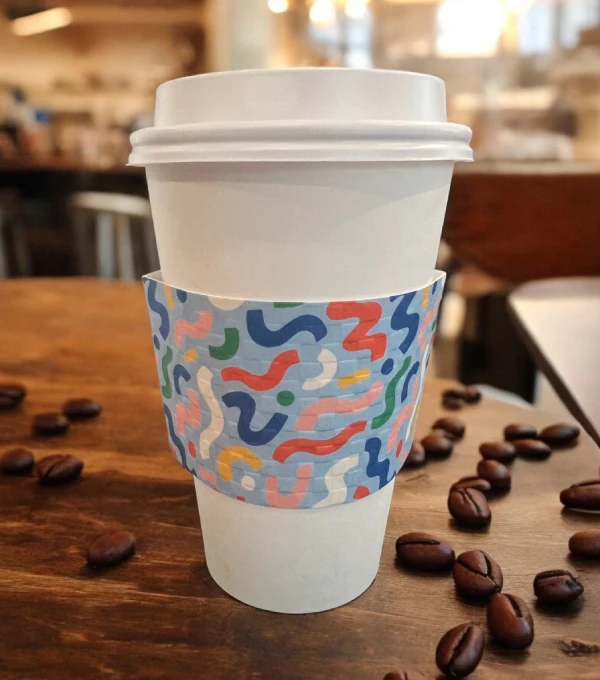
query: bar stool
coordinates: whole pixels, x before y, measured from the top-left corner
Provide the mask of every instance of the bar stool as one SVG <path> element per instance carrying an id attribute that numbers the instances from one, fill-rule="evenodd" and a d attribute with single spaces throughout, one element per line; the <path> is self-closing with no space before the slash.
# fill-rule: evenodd
<path id="1" fill-rule="evenodd" d="M 151 216 L 150 205 L 147 199 L 131 195 L 95 192 L 81 192 L 70 196 L 70 206 L 73 218 L 72 226 L 78 273 L 86 275 L 95 274 L 105 278 L 119 278 L 125 280 L 134 280 L 137 274 L 158 269 L 158 258 Z M 136 259 L 143 262 L 138 262 L 141 266 L 136 269 Z M 132 239 L 132 227 L 136 230 Z M 138 252 L 140 243 L 142 252 Z"/>
<path id="2" fill-rule="evenodd" d="M 9 189 L 1 189 L 0 194 L 0 279 L 8 277 L 13 269 L 13 273 L 23 277 L 31 274 L 31 258 L 26 236 L 21 218 L 19 196 L 16 191 Z M 8 250 L 12 246 L 12 256 L 10 260 L 14 263 L 14 267 L 9 267 L 9 257 Z"/>

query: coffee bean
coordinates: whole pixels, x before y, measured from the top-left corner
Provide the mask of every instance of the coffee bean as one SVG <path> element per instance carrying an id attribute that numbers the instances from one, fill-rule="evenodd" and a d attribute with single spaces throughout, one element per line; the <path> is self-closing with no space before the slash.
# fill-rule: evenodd
<path id="1" fill-rule="evenodd" d="M 127 531 L 119 531 L 105 534 L 96 539 L 89 547 L 87 553 L 87 562 L 90 567 L 106 567 L 113 566 L 123 561 L 132 556 L 135 552 L 136 543 L 134 535 Z"/>
<path id="2" fill-rule="evenodd" d="M 399 672 L 392 672 L 388 673 L 384 676 L 383 680 L 427 680 L 425 676 L 418 672 L 412 671 L 401 671 Z"/>
<path id="3" fill-rule="evenodd" d="M 402 565 L 418 570 L 429 571 L 446 571 L 451 570 L 455 560 L 455 552 L 449 544 L 426 533 L 418 532 L 412 532 L 399 537 L 396 542 L 396 552 L 398 560 Z"/>
<path id="4" fill-rule="evenodd" d="M 476 599 L 486 599 L 501 591 L 503 583 L 503 576 L 500 567 L 491 557 L 481 550 L 473 550 L 461 554 L 456 560 L 453 570 L 453 577 L 457 591 L 463 596 Z"/>
<path id="5" fill-rule="evenodd" d="M 514 445 L 517 455 L 530 460 L 545 460 L 551 455 L 552 451 L 550 447 L 542 441 L 533 439 L 523 439 L 514 441 Z"/>
<path id="6" fill-rule="evenodd" d="M 537 439 L 537 429 L 530 425 L 515 423 L 507 425 L 504 429 L 504 438 L 508 441 L 514 441 L 524 439 Z"/>
<path id="7" fill-rule="evenodd" d="M 66 433 L 69 428 L 69 422 L 62 414 L 53 412 L 51 413 L 44 413 L 35 415 L 33 422 L 33 433 L 37 435 L 49 436 L 62 434 Z"/>
<path id="8" fill-rule="evenodd" d="M 522 599 L 513 595 L 499 593 L 492 596 L 487 608 L 487 618 L 488 628 L 498 643 L 512 649 L 524 649 L 530 646 L 534 637 L 534 625 L 530 610 Z"/>
<path id="9" fill-rule="evenodd" d="M 423 447 L 427 456 L 437 458 L 443 458 L 447 457 L 452 453 L 453 447 L 452 441 L 446 437 L 435 433 L 431 433 L 421 440 L 421 444 Z"/>
<path id="10" fill-rule="evenodd" d="M 456 440 L 462 439 L 465 433 L 466 426 L 465 426 L 464 422 L 456 418 L 448 417 L 442 417 L 435 421 L 433 425 L 433 429 L 439 428 L 449 433 Z"/>
<path id="11" fill-rule="evenodd" d="M 23 385 L 17 384 L 7 384 L 0 384 L 0 410 L 7 410 L 15 408 L 23 401 L 27 393 L 26 389 Z"/>
<path id="12" fill-rule="evenodd" d="M 466 392 L 465 388 L 455 387 L 457 388 L 451 388 L 447 389 L 442 392 L 442 400 L 449 399 L 466 400 Z"/>
<path id="13" fill-rule="evenodd" d="M 551 604 L 566 604 L 572 602 L 581 596 L 584 590 L 578 576 L 566 570 L 549 570 L 537 574 L 534 580 L 534 592 L 536 596 L 542 603 Z"/>
<path id="14" fill-rule="evenodd" d="M 421 443 L 414 441 L 412 445 L 409 453 L 404 463 L 404 467 L 409 468 L 413 468 L 422 466 L 426 461 L 425 450 Z"/>
<path id="15" fill-rule="evenodd" d="M 465 389 L 465 401 L 469 404 L 475 404 L 480 402 L 482 398 L 482 394 L 479 389 L 473 386 L 470 386 Z"/>
<path id="16" fill-rule="evenodd" d="M 477 490 L 484 494 L 488 494 L 492 488 L 491 484 L 486 480 L 476 476 L 468 476 L 460 479 L 451 486 L 450 490 L 472 488 Z"/>
<path id="17" fill-rule="evenodd" d="M 473 622 L 459 625 L 445 633 L 439 642 L 436 651 L 436 663 L 439 669 L 450 678 L 464 678 L 475 670 L 482 658 L 484 646 L 484 636 L 481 627 Z"/>
<path id="18" fill-rule="evenodd" d="M 454 442 L 458 441 L 456 437 L 454 437 L 451 433 L 444 430 L 440 428 L 433 428 L 430 432 L 429 434 L 433 434 L 444 437 L 454 443 Z"/>
<path id="19" fill-rule="evenodd" d="M 32 470 L 34 463 L 34 457 L 31 451 L 21 447 L 8 450 L 0 457 L 0 471 L 6 474 L 21 475 L 27 474 Z"/>
<path id="20" fill-rule="evenodd" d="M 442 407 L 446 410 L 456 411 L 462 409 L 465 402 L 461 399 L 450 398 L 449 397 L 442 399 Z"/>
<path id="21" fill-rule="evenodd" d="M 478 463 L 477 470 L 477 474 L 482 478 L 487 480 L 491 485 L 493 490 L 500 491 L 510 490 L 511 486 L 511 474 L 509 469 L 504 465 L 496 460 L 482 460 Z"/>
<path id="22" fill-rule="evenodd" d="M 491 512 L 485 496 L 481 492 L 472 488 L 460 489 L 451 490 L 448 499 L 448 508 L 452 517 L 456 520 L 459 525 L 472 528 L 481 528 L 489 524 L 491 520 Z"/>
<path id="23" fill-rule="evenodd" d="M 88 419 L 98 416 L 101 412 L 102 408 L 98 403 L 90 399 L 84 398 L 79 398 L 77 399 L 71 399 L 65 402 L 62 409 L 62 413 L 70 419 Z"/>
<path id="24" fill-rule="evenodd" d="M 580 531 L 571 536 L 569 543 L 570 552 L 579 557 L 595 559 L 600 559 L 600 530 L 593 529 Z"/>
<path id="25" fill-rule="evenodd" d="M 584 481 L 573 485 L 568 488 L 563 490 L 560 495 L 560 501 L 566 507 L 575 509 L 596 510 L 600 510 L 600 479 L 594 480 Z"/>
<path id="26" fill-rule="evenodd" d="M 560 423 L 544 428 L 538 435 L 539 439 L 554 448 L 559 448 L 573 445 L 578 438 L 581 430 L 576 426 L 564 423 Z"/>
<path id="27" fill-rule="evenodd" d="M 496 460 L 504 464 L 509 464 L 514 461 L 516 454 L 516 450 L 514 445 L 507 441 L 502 441 L 500 442 L 486 442 L 481 444 L 479 448 L 479 452 L 484 459 L 491 460 Z"/>
<path id="28" fill-rule="evenodd" d="M 64 483 L 72 481 L 79 477 L 84 465 L 82 461 L 70 455 L 56 454 L 41 458 L 36 465 L 36 470 L 40 483 L 48 485 L 52 485 Z"/>

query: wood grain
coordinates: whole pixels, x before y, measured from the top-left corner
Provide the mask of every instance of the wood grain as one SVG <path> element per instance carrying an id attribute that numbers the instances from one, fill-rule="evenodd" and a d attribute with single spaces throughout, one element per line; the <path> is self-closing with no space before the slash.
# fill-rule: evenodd
<path id="1" fill-rule="evenodd" d="M 5 281 L 0 299 L 0 380 L 23 381 L 30 393 L 20 410 L 0 413 L 0 447 L 27 445 L 39 455 L 60 450 L 81 457 L 86 465 L 81 481 L 64 487 L 44 488 L 32 478 L 0 477 L 0 678 L 8 680 L 201 678 L 205 680 L 331 680 L 379 680 L 391 669 L 417 670 L 435 679 L 434 650 L 439 637 L 450 627 L 467 620 L 485 621 L 485 609 L 457 599 L 450 576 L 419 575 L 398 569 L 394 562 L 394 538 L 410 530 L 428 531 L 449 540 L 457 551 L 483 547 L 504 569 L 505 589 L 531 602 L 538 636 L 528 652 L 508 653 L 489 643 L 473 680 L 523 678 L 590 680 L 600 679 L 600 565 L 570 560 L 566 543 L 573 531 L 600 525 L 600 517 L 562 511 L 557 495 L 566 484 L 598 474 L 599 452 L 586 436 L 573 450 L 556 452 L 547 463 L 515 462 L 513 491 L 492 502 L 493 521 L 488 532 L 463 532 L 452 526 L 445 506 L 449 483 L 475 470 L 478 442 L 497 438 L 506 422 L 517 420 L 542 425 L 554 422 L 551 416 L 486 400 L 459 413 L 467 423 L 467 436 L 449 460 L 402 473 L 397 481 L 379 575 L 371 588 L 351 605 L 317 615 L 285 616 L 255 610 L 231 599 L 212 582 L 205 565 L 193 484 L 168 450 L 143 296 L 140 286 L 82 280 L 42 281 Z M 102 402 L 105 411 L 98 420 L 74 425 L 64 438 L 42 439 L 30 436 L 30 417 L 37 411 L 58 408 L 67 397 L 88 396 Z M 584 600 L 566 612 L 538 609 L 533 601 L 532 579 L 540 569 L 576 567 L 586 588 Z M 127 528 L 138 536 L 138 552 L 129 562 L 104 572 L 87 569 L 82 552 L 93 538 L 111 528 Z M 439 414 L 439 383 L 429 381 L 417 429 L 422 436 Z"/>

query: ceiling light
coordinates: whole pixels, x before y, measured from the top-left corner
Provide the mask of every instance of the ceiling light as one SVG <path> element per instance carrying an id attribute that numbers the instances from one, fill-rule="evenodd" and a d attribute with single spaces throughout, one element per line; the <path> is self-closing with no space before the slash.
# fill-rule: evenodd
<path id="1" fill-rule="evenodd" d="M 72 23 L 72 12 L 68 9 L 61 6 L 14 19 L 11 24 L 12 32 L 18 36 L 29 36 L 65 27 Z"/>
<path id="2" fill-rule="evenodd" d="M 289 8 L 289 4 L 288 0 L 268 0 L 268 7 L 272 13 L 278 14 L 285 13 Z"/>
<path id="3" fill-rule="evenodd" d="M 347 0 L 345 7 L 345 13 L 349 18 L 358 19 L 364 17 L 367 11 L 367 4 L 366 0 Z"/>
<path id="4" fill-rule="evenodd" d="M 319 25 L 330 25 L 336 22 L 336 9 L 332 1 L 333 0 L 315 0 L 310 9 L 309 14 L 310 21 Z"/>

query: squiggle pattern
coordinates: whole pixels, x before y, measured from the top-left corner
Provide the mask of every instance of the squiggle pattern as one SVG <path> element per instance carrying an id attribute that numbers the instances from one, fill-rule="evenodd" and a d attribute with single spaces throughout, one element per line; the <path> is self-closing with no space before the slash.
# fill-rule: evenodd
<path id="1" fill-rule="evenodd" d="M 176 322 L 174 332 L 175 346 L 181 347 L 185 338 L 188 337 L 195 339 L 201 339 L 207 336 L 211 329 L 212 323 L 212 316 L 211 312 L 202 311 L 197 321 L 193 323 L 181 319 Z"/>
<path id="2" fill-rule="evenodd" d="M 369 368 L 365 368 L 345 376 L 338 378 L 338 387 L 342 389 L 346 388 L 368 379 L 370 377 L 371 373 Z"/>
<path id="3" fill-rule="evenodd" d="M 387 386 L 385 396 L 385 406 L 384 411 L 373 420 L 372 424 L 372 428 L 377 429 L 386 423 L 391 417 L 394 411 L 396 402 L 396 398 L 395 396 L 397 384 L 404 374 L 410 365 L 411 359 L 407 357 L 402 366 Z"/>
<path id="4" fill-rule="evenodd" d="M 209 345 L 209 353 L 212 358 L 222 361 L 226 361 L 234 357 L 239 348 L 239 332 L 237 328 L 224 328 L 224 341 L 222 345 L 218 346 Z"/>
<path id="5" fill-rule="evenodd" d="M 288 494 L 281 494 L 278 487 L 279 481 L 276 476 L 268 476 L 265 483 L 265 495 L 268 506 L 278 508 L 293 509 L 299 507 L 308 489 L 312 473 L 312 464 L 305 464 L 298 467 L 296 479 L 292 491 Z"/>
<path id="6" fill-rule="evenodd" d="M 210 301 L 211 305 L 220 310 L 225 311 L 233 311 L 237 309 L 244 304 L 244 300 L 215 297 L 208 296 L 208 300 Z"/>
<path id="7" fill-rule="evenodd" d="M 157 282 L 151 279 L 148 281 L 147 294 L 148 306 L 151 311 L 159 315 L 161 322 L 157 330 L 165 341 L 170 333 L 170 318 L 167 308 L 162 304 L 158 302 L 156 298 L 157 286 Z"/>
<path id="8" fill-rule="evenodd" d="M 238 367 L 224 368 L 221 374 L 224 382 L 237 381 L 241 382 L 251 389 L 259 391 L 265 391 L 273 388 L 280 384 L 289 368 L 300 363 L 300 358 L 296 350 L 289 350 L 278 355 L 272 362 L 267 372 L 263 375 L 257 375 Z"/>
<path id="9" fill-rule="evenodd" d="M 183 443 L 175 431 L 172 414 L 166 403 L 164 406 L 164 411 L 167 423 L 168 430 L 171 441 L 181 464 L 187 469 L 189 469 L 186 462 L 185 449 Z"/>
<path id="10" fill-rule="evenodd" d="M 345 473 L 356 466 L 359 461 L 359 454 L 342 459 L 333 465 L 325 475 L 324 482 L 328 492 L 326 497 L 314 505 L 315 508 L 326 507 L 335 504 L 340 504 L 346 501 L 348 493 L 348 488 L 344 478 Z"/>
<path id="11" fill-rule="evenodd" d="M 364 349 L 370 351 L 372 362 L 384 356 L 386 350 L 387 340 L 385 333 L 378 333 L 370 336 L 366 334 L 380 321 L 382 314 L 382 306 L 376 302 L 331 302 L 327 307 L 327 315 L 334 320 L 343 320 L 356 317 L 359 321 L 355 328 L 349 333 L 342 343 L 344 349 L 350 352 L 355 352 Z"/>
<path id="12" fill-rule="evenodd" d="M 280 328 L 276 330 L 269 329 L 265 324 L 263 310 L 249 310 L 247 313 L 247 329 L 250 337 L 256 344 L 265 347 L 275 347 L 283 345 L 296 335 L 302 332 L 306 332 L 313 335 L 315 342 L 318 342 L 324 338 L 327 332 L 325 325 L 322 320 L 313 315 L 301 315 L 286 323 Z"/>
<path id="13" fill-rule="evenodd" d="M 400 297 L 401 299 L 393 314 L 390 323 L 392 330 L 398 330 L 407 329 L 407 334 L 399 348 L 406 355 L 414 340 L 419 328 L 420 318 L 418 312 L 409 313 L 408 310 L 415 299 L 416 293 L 408 293 Z M 398 296 L 389 299 L 394 302 Z"/>
<path id="14" fill-rule="evenodd" d="M 181 396 L 180 381 L 183 378 L 188 383 L 191 377 L 187 369 L 183 365 L 177 364 L 173 370 L 173 381 L 177 394 Z"/>
<path id="15" fill-rule="evenodd" d="M 217 466 L 219 474 L 224 481 L 231 481 L 233 477 L 232 470 L 232 464 L 237 461 L 244 461 L 249 467 L 255 471 L 259 470 L 262 466 L 262 462 L 256 454 L 244 447 L 238 446 L 231 446 L 224 449 L 219 453 L 217 461 Z"/>
<path id="16" fill-rule="evenodd" d="M 305 452 L 317 456 L 325 456 L 335 452 L 347 443 L 354 435 L 365 430 L 367 424 L 365 420 L 347 426 L 343 431 L 327 440 L 314 440 L 301 438 L 289 440 L 280 445 L 275 451 L 273 455 L 274 460 L 281 463 L 285 463 L 289 457 L 299 452 Z"/>
<path id="17" fill-rule="evenodd" d="M 164 382 L 161 386 L 161 390 L 162 394 L 165 399 L 170 399 L 172 395 L 172 387 L 171 382 L 169 377 L 168 368 L 171 363 L 173 359 L 173 352 L 171 347 L 167 347 L 165 353 L 161 359 L 161 366 L 162 374 Z"/>
<path id="18" fill-rule="evenodd" d="M 296 430 L 301 431 L 305 431 L 314 430 L 320 416 L 328 413 L 349 414 L 356 413 L 366 409 L 376 401 L 383 389 L 383 382 L 378 382 L 373 384 L 369 391 L 360 397 L 355 399 L 329 398 L 322 399 L 306 407 L 302 413 L 298 416 L 296 423 Z"/>
<path id="19" fill-rule="evenodd" d="M 308 378 L 303 382 L 302 389 L 305 391 L 313 391 L 321 388 L 327 385 L 332 380 L 336 373 L 337 369 L 337 360 L 334 353 L 325 348 L 320 351 L 318 357 L 318 361 L 322 368 L 322 369 L 319 375 L 314 377 Z"/>
<path id="20" fill-rule="evenodd" d="M 399 434 L 402 426 L 407 419 L 409 419 L 414 411 L 418 393 L 419 383 L 419 378 L 413 383 L 412 397 L 410 403 L 403 407 L 396 418 L 389 432 L 387 447 L 388 451 L 392 451 L 397 445 Z"/>
<path id="21" fill-rule="evenodd" d="M 277 436 L 284 426 L 289 416 L 278 413 L 273 414 L 266 425 L 261 430 L 252 430 L 250 426 L 256 411 L 256 403 L 252 396 L 243 392 L 231 392 L 223 396 L 222 400 L 225 405 L 230 408 L 235 407 L 239 409 L 240 413 L 238 424 L 238 435 L 241 441 L 251 446 L 261 446 L 269 443 Z"/>
<path id="22" fill-rule="evenodd" d="M 193 429 L 200 427 L 201 421 L 201 413 L 197 395 L 192 389 L 188 389 L 187 394 L 187 398 L 190 404 L 187 409 L 183 401 L 179 401 L 176 405 L 175 419 L 177 432 L 185 437 L 185 429 L 186 425 Z"/>
<path id="23" fill-rule="evenodd" d="M 381 461 L 378 459 L 381 448 L 381 440 L 377 437 L 373 437 L 368 439 L 365 445 L 365 449 L 369 455 L 369 462 L 366 468 L 367 475 L 372 478 L 379 478 L 379 489 L 383 488 L 386 484 L 388 479 L 390 464 L 390 460 L 387 458 Z"/>
<path id="24" fill-rule="evenodd" d="M 219 404 L 213 392 L 212 385 L 213 376 L 210 370 L 203 366 L 198 370 L 197 377 L 197 381 L 200 393 L 208 405 L 211 416 L 210 426 L 201 432 L 199 444 L 201 458 L 206 459 L 210 458 L 210 447 L 223 431 L 224 423 L 223 414 Z"/>

